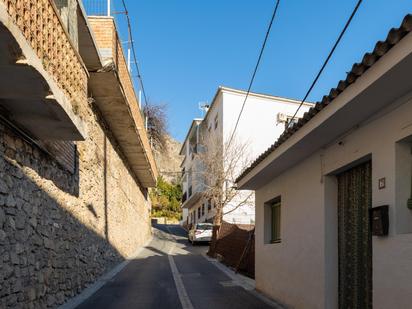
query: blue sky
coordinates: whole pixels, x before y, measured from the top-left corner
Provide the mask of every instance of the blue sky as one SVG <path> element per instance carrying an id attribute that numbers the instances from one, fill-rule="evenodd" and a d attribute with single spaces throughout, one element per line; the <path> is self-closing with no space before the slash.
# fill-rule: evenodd
<path id="1" fill-rule="evenodd" d="M 126 0 L 133 27 L 135 44 L 147 94 L 150 102 L 166 104 L 169 121 L 169 130 L 172 136 L 181 141 L 184 137 L 192 119 L 201 115 L 197 104 L 202 101 L 210 101 L 219 85 L 243 89 L 247 88 L 275 2 L 271 0 L 248 1 L 244 0 L 210 0 L 206 1 L 194 0 Z M 299 99 L 302 98 L 333 44 L 356 3 L 356 0 L 282 0 L 279 9 L 252 91 Z M 364 0 L 347 32 L 309 99 L 316 102 L 343 78 L 354 62 L 360 61 L 364 53 L 373 49 L 376 42 L 385 38 L 390 28 L 399 26 L 406 13 L 412 13 L 412 0 Z"/>

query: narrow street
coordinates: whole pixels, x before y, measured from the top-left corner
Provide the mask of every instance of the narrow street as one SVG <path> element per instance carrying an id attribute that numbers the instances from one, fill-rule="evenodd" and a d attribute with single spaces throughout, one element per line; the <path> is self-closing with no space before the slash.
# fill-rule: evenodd
<path id="1" fill-rule="evenodd" d="M 157 225 L 153 228 L 154 236 L 150 244 L 133 260 L 111 280 L 77 308 L 81 309 L 102 308 L 182 308 L 187 309 L 194 308 L 198 309 L 207 308 L 274 308 L 239 285 L 217 267 L 204 256 L 208 248 L 206 245 L 191 246 L 187 241 L 186 232 L 177 225 Z"/>

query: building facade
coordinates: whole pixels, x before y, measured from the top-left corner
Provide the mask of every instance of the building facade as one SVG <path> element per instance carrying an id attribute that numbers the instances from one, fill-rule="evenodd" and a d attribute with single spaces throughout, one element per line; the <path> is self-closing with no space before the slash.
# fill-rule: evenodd
<path id="1" fill-rule="evenodd" d="M 412 155 L 412 83 L 409 77 L 412 66 L 412 15 L 407 15 L 399 28 L 390 31 L 386 40 L 377 43 L 373 52 L 365 54 L 361 63 L 355 64 L 345 79 L 302 118 L 294 127 L 284 133 L 274 145 L 248 168 L 238 179 L 239 189 L 256 190 L 256 288 L 275 299 L 294 308 L 410 308 L 412 246 Z"/>
<path id="2" fill-rule="evenodd" d="M 63 1 L 41 0 L 14 1 L 0 0 L 0 174 L 0 308 L 53 308 L 79 293 L 87 286 L 118 263 L 129 257 L 151 237 L 150 207 L 147 190 L 156 184 L 157 172 L 130 77 L 128 73 L 113 19 L 109 17 L 88 18 L 81 2 L 70 0 Z"/>
<path id="3" fill-rule="evenodd" d="M 182 163 L 183 187 L 183 201 L 182 205 L 183 211 L 187 216 L 185 220 L 188 225 L 200 222 L 212 222 L 216 212 L 213 202 L 205 198 L 205 174 L 202 170 L 202 159 L 199 159 L 199 153 L 210 147 L 209 143 L 214 140 L 221 144 L 222 148 L 226 147 L 233 132 L 246 95 L 245 91 L 238 90 L 225 87 L 219 87 L 203 119 L 194 119 L 184 142 L 180 153 L 184 158 Z M 235 149 L 239 146 L 244 147 L 244 158 L 245 162 L 256 156 L 269 146 L 271 141 L 279 136 L 285 129 L 286 124 L 290 121 L 300 102 L 295 100 L 255 93 L 249 93 L 242 115 L 238 123 L 231 147 Z M 253 194 L 253 192 L 246 192 L 236 197 L 225 206 L 223 220 L 230 223 L 247 224 L 254 224 L 255 214 L 253 199 L 244 205 L 239 206 L 244 195 Z M 305 102 L 298 114 L 297 119 L 313 105 Z M 235 172 L 239 172 L 247 166 L 238 165 Z M 233 183 L 226 183 L 225 186 L 233 186 Z"/>

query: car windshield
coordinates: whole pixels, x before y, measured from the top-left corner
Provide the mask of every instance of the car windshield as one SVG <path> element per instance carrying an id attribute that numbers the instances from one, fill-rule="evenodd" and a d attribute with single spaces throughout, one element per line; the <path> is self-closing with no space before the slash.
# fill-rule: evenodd
<path id="1" fill-rule="evenodd" d="M 197 224 L 196 229 L 201 230 L 212 230 L 212 225 L 210 224 Z"/>

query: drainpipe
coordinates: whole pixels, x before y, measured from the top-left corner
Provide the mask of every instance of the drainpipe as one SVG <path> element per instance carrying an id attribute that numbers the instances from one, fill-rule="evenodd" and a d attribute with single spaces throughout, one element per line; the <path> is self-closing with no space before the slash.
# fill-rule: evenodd
<path id="1" fill-rule="evenodd" d="M 410 178 L 411 184 L 411 190 L 410 197 L 407 202 L 407 207 L 412 210 L 412 167 L 411 169 L 411 174 Z M 412 148 L 411 151 L 412 153 Z"/>

